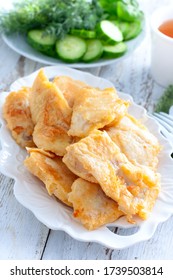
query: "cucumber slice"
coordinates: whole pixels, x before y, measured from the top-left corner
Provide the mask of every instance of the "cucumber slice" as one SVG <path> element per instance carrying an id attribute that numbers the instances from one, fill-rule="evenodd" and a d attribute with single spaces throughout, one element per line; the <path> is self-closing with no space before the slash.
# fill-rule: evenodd
<path id="1" fill-rule="evenodd" d="M 123 41 L 123 37 L 122 33 L 119 28 L 119 27 L 115 25 L 115 24 L 108 20 L 103 20 L 98 24 L 97 31 L 98 38 L 100 38 L 106 44 L 115 44 L 115 43 Z"/>
<path id="2" fill-rule="evenodd" d="M 72 29 L 70 32 L 70 34 L 86 39 L 92 39 L 96 37 L 96 32 L 92 30 L 78 29 Z"/>
<path id="3" fill-rule="evenodd" d="M 121 31 L 123 35 L 124 41 L 132 39 L 138 36 L 142 29 L 141 22 L 137 21 L 131 22 L 132 23 L 123 21 L 116 20 L 112 20 L 113 23 L 117 26 L 118 26 Z"/>
<path id="4" fill-rule="evenodd" d="M 129 22 L 122 21 L 116 20 L 111 21 L 117 26 L 118 26 L 121 31 L 123 35 L 123 37 L 124 39 L 127 34 L 128 34 L 130 26 L 129 28 Z"/>
<path id="5" fill-rule="evenodd" d="M 55 55 L 55 50 L 54 48 L 56 40 L 56 36 L 51 35 L 47 34 L 46 35 L 44 30 L 40 30 L 36 29 L 34 30 L 30 30 L 27 35 L 27 40 L 30 45 L 37 50 L 48 55 L 53 56 Z"/>
<path id="6" fill-rule="evenodd" d="M 122 56 L 127 50 L 127 46 L 124 42 L 120 42 L 120 43 L 113 45 L 109 46 L 111 45 L 104 46 L 103 49 L 103 56 L 106 58 L 116 58 Z"/>
<path id="7" fill-rule="evenodd" d="M 137 22 L 134 22 L 130 24 L 129 25 L 129 29 L 127 33 L 125 34 L 124 35 L 124 39 L 125 41 L 128 40 L 132 39 L 138 36 L 140 33 L 142 29 L 141 24 L 139 21 L 135 21 Z"/>
<path id="8" fill-rule="evenodd" d="M 83 56 L 85 53 L 87 49 L 87 45 L 84 39 L 80 38 L 76 36 L 71 35 L 67 35 L 62 39 L 57 41 L 56 44 L 56 51 L 59 57 L 63 60 L 67 62 L 71 62 L 71 63 L 79 61 Z"/>
<path id="9" fill-rule="evenodd" d="M 89 62 L 94 61 L 100 58 L 103 52 L 103 46 L 100 40 L 96 39 L 92 39 L 87 41 L 87 48 L 86 52 L 82 58 L 83 61 L 85 62 Z"/>

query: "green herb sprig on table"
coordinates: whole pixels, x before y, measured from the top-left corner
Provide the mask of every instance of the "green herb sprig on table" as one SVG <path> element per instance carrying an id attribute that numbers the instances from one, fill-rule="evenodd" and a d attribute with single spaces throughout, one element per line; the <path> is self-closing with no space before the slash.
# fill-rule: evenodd
<path id="1" fill-rule="evenodd" d="M 171 107 L 173 104 L 173 85 L 170 85 L 164 92 L 161 98 L 159 99 L 157 104 L 155 108 L 155 112 L 162 112 L 169 113 L 170 106 Z"/>
<path id="2" fill-rule="evenodd" d="M 66 34 L 73 28 L 93 30 L 97 23 L 101 19 L 103 15 L 103 11 L 101 7 L 98 3 L 98 1 L 94 0 L 89 2 L 84 0 L 49 0 L 23 0 L 14 4 L 13 10 L 7 11 L 4 10 L 0 11 L 0 31 L 8 34 L 16 32 L 25 33 L 31 29 L 40 28 L 44 28 L 46 33 L 54 35 L 58 38 L 62 38 Z"/>

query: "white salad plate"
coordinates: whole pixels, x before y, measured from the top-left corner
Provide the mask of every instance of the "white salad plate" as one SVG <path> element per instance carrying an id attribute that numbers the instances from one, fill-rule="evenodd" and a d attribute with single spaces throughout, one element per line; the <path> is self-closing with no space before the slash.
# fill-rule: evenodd
<path id="1" fill-rule="evenodd" d="M 25 207 L 32 211 L 39 221 L 46 225 L 49 228 L 55 230 L 62 230 L 66 232 L 75 239 L 81 241 L 98 243 L 113 249 L 122 249 L 133 245 L 139 242 L 150 239 L 153 235 L 159 223 L 166 221 L 173 213 L 173 161 L 170 156 L 171 152 L 171 146 L 167 139 L 162 136 L 158 123 L 147 115 L 146 110 L 142 107 L 134 103 L 129 95 L 119 92 L 120 97 L 131 102 L 129 113 L 141 120 L 158 139 L 163 148 L 159 157 L 159 162 L 158 171 L 161 175 L 161 191 L 152 212 L 146 221 L 137 221 L 135 233 L 129 235 L 128 229 L 126 235 L 119 235 L 111 231 L 111 227 L 129 228 L 135 226 L 128 223 L 124 217 L 111 224 L 92 231 L 85 229 L 80 222 L 73 217 L 71 209 L 59 202 L 54 198 L 49 196 L 41 181 L 28 172 L 23 163 L 23 161 L 27 155 L 26 151 L 18 146 L 13 139 L 9 131 L 6 127 L 6 123 L 3 118 L 2 113 L 3 105 L 8 92 L 0 93 L 0 120 L 1 124 L 0 135 L 0 140 L 2 148 L 0 152 L 0 170 L 3 174 L 12 178 L 15 180 L 14 189 L 14 194 L 17 200 Z M 105 88 L 114 86 L 111 82 L 102 78 L 74 69 L 61 66 L 50 66 L 43 68 L 45 73 L 50 79 L 59 75 L 66 75 L 89 84 L 94 87 Z M 38 72 L 38 70 L 30 75 L 19 79 L 12 84 L 10 90 L 17 90 L 23 86 L 31 86 Z"/>
<path id="2" fill-rule="evenodd" d="M 39 52 L 30 46 L 27 42 L 26 36 L 18 33 L 13 34 L 9 35 L 3 35 L 2 37 L 6 44 L 12 49 L 23 56 L 38 62 L 48 65 L 59 65 L 71 67 L 76 68 L 87 68 L 104 66 L 112 64 L 120 61 L 126 58 L 134 52 L 140 45 L 145 37 L 146 30 L 146 26 L 145 23 L 144 23 L 142 32 L 135 38 L 126 42 L 127 46 L 127 52 L 122 56 L 118 58 L 112 59 L 102 59 L 102 58 L 97 61 L 88 63 L 81 62 L 73 63 L 67 63 L 57 58 L 50 57 L 46 55 Z"/>

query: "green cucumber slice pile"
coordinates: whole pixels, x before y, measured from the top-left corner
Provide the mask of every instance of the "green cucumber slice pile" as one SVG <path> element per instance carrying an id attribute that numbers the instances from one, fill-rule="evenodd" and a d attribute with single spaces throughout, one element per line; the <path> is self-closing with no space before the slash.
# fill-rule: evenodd
<path id="1" fill-rule="evenodd" d="M 44 30 L 40 29 L 30 30 L 27 35 L 27 39 L 29 44 L 34 48 L 39 51 L 49 56 L 56 57 L 66 62 L 72 63 L 76 62 L 80 62 L 90 63 L 88 62 L 96 61 L 101 58 L 111 59 L 113 58 L 117 58 L 123 55 L 127 52 L 127 45 L 125 41 L 130 40 L 138 36 L 142 29 L 140 21 L 128 22 L 120 20 L 114 19 L 116 20 L 103 20 L 97 25 L 95 30 L 75 29 L 71 29 L 70 34 L 67 34 L 64 38 L 57 40 L 56 36 L 46 34 Z"/>

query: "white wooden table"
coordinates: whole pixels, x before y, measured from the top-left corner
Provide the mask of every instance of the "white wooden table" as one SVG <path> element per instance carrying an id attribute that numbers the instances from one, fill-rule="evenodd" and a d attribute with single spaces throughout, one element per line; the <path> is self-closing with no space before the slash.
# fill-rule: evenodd
<path id="1" fill-rule="evenodd" d="M 153 237 L 149 240 L 135 245 L 129 248 L 121 250 L 113 250 L 95 243 L 87 243 L 76 241 L 64 232 L 51 230 L 37 220 L 33 214 L 18 203 L 13 194 L 13 180 L 0 174 L 0 259 L 52 259 L 63 260 L 67 259 L 72 260 L 80 259 L 87 260 L 110 260 L 147 259 L 151 259 L 155 260 L 160 259 L 173 259 L 173 236 L 172 232 L 173 226 L 173 217 L 167 221 L 159 225 Z M 148 28 L 145 40 L 142 44 L 134 53 L 131 57 L 113 65 L 97 68 L 84 70 L 91 73 L 105 78 L 113 82 L 117 89 L 132 95 L 135 102 L 145 107 L 148 111 L 152 111 L 158 99 L 163 93 L 164 89 L 155 83 L 150 73 L 150 33 Z M 42 65 L 23 57 L 16 53 L 6 46 L 4 42 L 0 38 L 0 91 L 4 91 L 8 90 L 11 83 L 18 78 L 29 74 L 44 65 Z M 172 0 L 145 0 L 141 5 L 148 18 L 154 9 L 161 5 L 166 5 L 172 2 Z M 115 229 L 119 233 L 124 234 L 126 230 Z"/>

